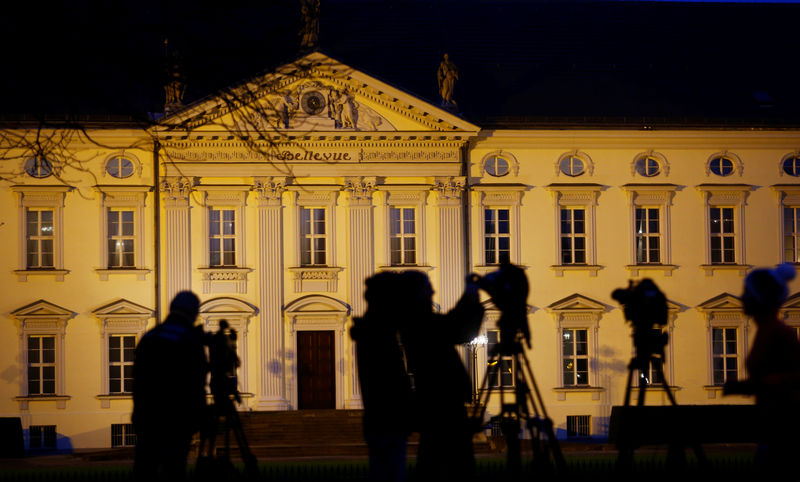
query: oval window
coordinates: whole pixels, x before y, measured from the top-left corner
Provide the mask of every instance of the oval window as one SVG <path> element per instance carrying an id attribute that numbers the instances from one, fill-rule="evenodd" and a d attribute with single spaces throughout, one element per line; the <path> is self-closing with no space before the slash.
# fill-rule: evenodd
<path id="1" fill-rule="evenodd" d="M 586 164 L 581 158 L 571 155 L 561 159 L 559 167 L 562 173 L 569 176 L 574 177 L 578 176 L 584 173 L 586 168 Z"/>
<path id="2" fill-rule="evenodd" d="M 53 171 L 53 167 L 50 161 L 43 157 L 38 156 L 28 160 L 25 165 L 25 170 L 27 174 L 35 178 L 44 178 L 50 176 Z"/>
<path id="3" fill-rule="evenodd" d="M 117 157 L 107 162 L 106 170 L 112 177 L 119 178 L 126 178 L 131 176 L 134 171 L 134 165 L 131 160 L 123 157 Z"/>
<path id="4" fill-rule="evenodd" d="M 508 174 L 510 168 L 510 164 L 508 160 L 500 156 L 492 156 L 485 160 L 484 165 L 484 169 L 490 176 L 500 177 Z"/>
<path id="5" fill-rule="evenodd" d="M 789 157 L 784 160 L 782 165 L 783 171 L 787 174 L 791 176 L 796 177 L 800 176 L 800 157 L 795 155 Z"/>
<path id="6" fill-rule="evenodd" d="M 637 160 L 635 166 L 636 172 L 645 177 L 651 177 L 655 176 L 659 174 L 661 170 L 661 166 L 659 162 L 655 157 L 649 156 L 643 156 Z"/>
<path id="7" fill-rule="evenodd" d="M 718 157 L 711 160 L 709 165 L 710 171 L 719 176 L 728 176 L 734 173 L 734 162 L 730 158 L 722 156 L 724 157 Z"/>

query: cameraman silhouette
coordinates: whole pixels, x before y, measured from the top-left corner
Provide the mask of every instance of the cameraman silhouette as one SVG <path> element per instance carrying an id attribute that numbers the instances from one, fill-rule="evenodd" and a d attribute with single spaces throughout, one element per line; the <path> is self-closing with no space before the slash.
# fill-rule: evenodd
<path id="1" fill-rule="evenodd" d="M 137 481 L 169 480 L 178 481 L 185 478 L 186 462 L 193 434 L 199 430 L 205 410 L 205 378 L 208 370 L 201 332 L 193 327 L 199 310 L 199 298 L 188 290 L 177 294 L 170 304 L 170 312 L 166 319 L 143 336 L 136 349 L 134 367 L 133 414 L 132 419 L 137 437 L 134 470 L 134 476 Z"/>
<path id="2" fill-rule="evenodd" d="M 418 271 L 407 271 L 401 274 L 401 310 L 405 319 L 401 326 L 401 336 L 415 388 L 417 419 L 420 439 L 416 469 L 423 480 L 464 480 L 472 476 L 475 464 L 472 443 L 473 432 L 468 421 L 465 405 L 471 401 L 472 383 L 455 346 L 471 341 L 478 334 L 485 310 L 479 300 L 478 285 L 468 277 L 465 291 L 455 307 L 446 314 L 434 313 L 432 299 L 434 293 L 427 275 Z"/>

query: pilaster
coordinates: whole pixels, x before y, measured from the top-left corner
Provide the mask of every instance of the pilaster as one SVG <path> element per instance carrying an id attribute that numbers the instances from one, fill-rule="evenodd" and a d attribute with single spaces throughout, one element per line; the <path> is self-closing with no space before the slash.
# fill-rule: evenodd
<path id="1" fill-rule="evenodd" d="M 194 184 L 193 179 L 185 177 L 167 177 L 162 182 L 160 188 L 163 198 L 165 231 L 164 235 L 165 245 L 164 256 L 166 301 L 167 305 L 178 292 L 191 289 L 191 277 L 190 222 L 189 211 L 190 205 L 189 198 Z"/>
<path id="2" fill-rule="evenodd" d="M 464 268 L 465 255 L 464 251 L 462 201 L 465 181 L 463 177 L 435 178 L 435 189 L 438 195 L 437 203 L 440 276 L 439 299 L 442 312 L 446 312 L 455 306 L 464 288 L 464 279 L 466 275 Z"/>

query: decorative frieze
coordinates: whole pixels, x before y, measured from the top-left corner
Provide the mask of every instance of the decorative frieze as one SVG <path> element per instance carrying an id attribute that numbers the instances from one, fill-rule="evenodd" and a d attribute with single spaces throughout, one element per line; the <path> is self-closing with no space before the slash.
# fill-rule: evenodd
<path id="1" fill-rule="evenodd" d="M 288 271 L 293 274 L 294 288 L 296 293 L 312 291 L 337 292 L 338 288 L 338 277 L 343 268 L 337 267 L 311 266 L 313 267 L 300 267 L 288 268 Z"/>
<path id="2" fill-rule="evenodd" d="M 280 206 L 283 192 L 286 190 L 286 177 L 263 177 L 261 178 L 254 178 L 253 191 L 255 191 L 259 206 Z"/>
<path id="3" fill-rule="evenodd" d="M 214 293 L 238 293 L 243 294 L 247 293 L 247 274 L 252 270 L 248 268 L 197 268 L 202 274 L 203 294 Z"/>

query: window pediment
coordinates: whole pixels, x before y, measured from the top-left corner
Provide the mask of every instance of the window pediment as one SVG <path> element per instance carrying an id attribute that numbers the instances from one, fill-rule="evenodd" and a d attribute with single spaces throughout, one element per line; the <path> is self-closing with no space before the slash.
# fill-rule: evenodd
<path id="1" fill-rule="evenodd" d="M 253 316 L 257 313 L 258 309 L 246 302 L 230 297 L 222 297 L 209 300 L 201 304 L 200 309 L 200 314 L 210 314 L 221 315 L 240 316 L 244 315 L 249 316 Z"/>
<path id="2" fill-rule="evenodd" d="M 604 312 L 607 310 L 607 306 L 600 302 L 576 293 L 550 304 L 547 308 L 551 313 L 573 312 L 571 313 L 580 312 L 599 314 Z"/>
<path id="3" fill-rule="evenodd" d="M 154 311 L 148 308 L 125 299 L 118 300 L 91 311 L 95 317 L 105 319 L 118 317 L 121 318 L 141 318 L 146 319 L 154 316 Z"/>
<path id="4" fill-rule="evenodd" d="M 336 312 L 349 315 L 350 307 L 342 301 L 330 297 L 319 295 L 309 295 L 297 299 L 289 303 L 285 308 L 286 314 L 317 313 L 326 312 L 324 313 Z"/>
<path id="5" fill-rule="evenodd" d="M 697 306 L 697 309 L 704 313 L 721 312 L 740 312 L 742 309 L 742 305 L 741 301 L 738 297 L 728 293 L 724 293 L 705 301 Z"/>
<path id="6" fill-rule="evenodd" d="M 49 319 L 56 318 L 63 322 L 75 316 L 77 313 L 41 299 L 37 301 L 17 309 L 10 313 L 11 316 L 19 320 L 32 319 Z"/>

